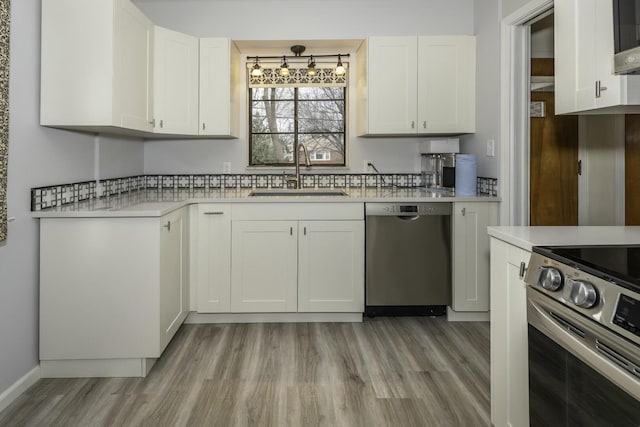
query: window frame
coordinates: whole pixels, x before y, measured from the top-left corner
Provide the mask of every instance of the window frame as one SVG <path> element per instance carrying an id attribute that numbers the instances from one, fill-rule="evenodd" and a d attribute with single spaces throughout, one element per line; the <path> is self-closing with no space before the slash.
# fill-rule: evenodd
<path id="1" fill-rule="evenodd" d="M 325 99 L 329 101 L 342 101 L 344 106 L 343 117 L 343 132 L 299 132 L 298 113 L 300 101 L 310 101 L 306 99 L 300 99 L 298 90 L 302 87 L 324 87 L 311 85 L 307 86 L 281 86 L 294 89 L 294 96 L 293 100 L 294 106 L 294 131 L 278 133 L 284 135 L 293 135 L 294 141 L 293 140 L 294 147 L 298 144 L 300 134 L 304 135 L 323 134 L 342 134 L 344 149 L 343 162 L 338 164 L 334 163 L 328 164 L 326 160 L 312 160 L 311 163 L 314 168 L 344 168 L 348 167 L 348 136 L 348 85 L 342 86 L 333 86 L 342 90 L 343 98 L 339 98 Z M 255 168 L 272 168 L 295 167 L 295 161 L 293 160 L 287 163 L 253 163 L 253 135 L 271 135 L 271 133 L 252 133 L 253 115 L 253 90 L 257 88 L 248 87 L 248 114 L 247 118 L 248 128 L 247 140 L 248 146 L 248 167 Z M 293 156 L 295 158 L 295 152 Z"/>

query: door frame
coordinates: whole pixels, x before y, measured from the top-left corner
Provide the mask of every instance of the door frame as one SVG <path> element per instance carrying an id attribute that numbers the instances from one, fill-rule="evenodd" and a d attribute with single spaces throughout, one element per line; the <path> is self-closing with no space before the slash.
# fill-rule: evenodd
<path id="1" fill-rule="evenodd" d="M 501 134 L 499 179 L 502 199 L 500 210 L 500 225 L 529 225 L 529 89 L 530 29 L 528 22 L 546 12 L 553 7 L 553 0 L 532 0 L 501 20 L 501 91 L 500 130 Z"/>

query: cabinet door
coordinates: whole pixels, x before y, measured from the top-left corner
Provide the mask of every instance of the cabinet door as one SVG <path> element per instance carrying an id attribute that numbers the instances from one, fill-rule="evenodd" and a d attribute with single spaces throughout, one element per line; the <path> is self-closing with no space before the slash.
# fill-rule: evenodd
<path id="1" fill-rule="evenodd" d="M 114 113 L 115 125 L 123 128 L 147 131 L 152 131 L 152 63 L 151 59 L 153 26 L 150 20 L 128 0 L 114 0 L 116 4 L 114 28 Z"/>
<path id="2" fill-rule="evenodd" d="M 198 291 L 197 304 L 198 312 L 230 312 L 231 272 L 231 210 L 230 205 L 212 204 L 201 204 L 198 208 L 198 240 L 197 287 Z"/>
<path id="3" fill-rule="evenodd" d="M 557 114 L 579 112 L 626 105 L 636 102 L 635 97 L 637 76 L 618 76 L 613 73 L 613 56 L 614 52 L 613 33 L 613 8 L 611 0 L 557 0 L 554 4 L 554 27 L 555 71 L 556 81 L 555 90 Z"/>
<path id="4" fill-rule="evenodd" d="M 295 312 L 297 308 L 297 270 L 298 264 L 297 241 L 297 221 L 232 221 L 232 228 L 231 308 L 231 312 Z"/>
<path id="5" fill-rule="evenodd" d="M 239 53 L 235 45 L 227 38 L 201 38 L 200 43 L 199 118 L 198 128 L 201 135 L 224 135 L 237 137 L 239 125 L 238 109 L 239 97 Z"/>
<path id="6" fill-rule="evenodd" d="M 418 38 L 418 133 L 452 133 L 475 132 L 475 36 L 431 36 Z"/>
<path id="7" fill-rule="evenodd" d="M 614 44 L 613 37 L 613 6 L 611 0 L 571 0 L 575 2 L 574 8 L 576 56 L 576 89 L 577 111 L 613 106 L 621 104 L 620 80 L 626 77 L 615 75 L 613 69 Z M 600 91 L 597 91 L 596 85 L 600 85 Z"/>
<path id="8" fill-rule="evenodd" d="M 188 247 L 188 235 L 187 224 L 183 208 L 161 218 L 160 231 L 160 321 L 161 351 L 166 346 L 187 316 L 189 308 L 188 287 L 188 260 L 186 251 Z"/>
<path id="9" fill-rule="evenodd" d="M 364 221 L 300 221 L 299 228 L 298 312 L 362 312 L 364 308 Z"/>
<path id="10" fill-rule="evenodd" d="M 417 132 L 417 37 L 369 37 L 368 42 L 368 103 L 369 115 L 368 119 L 369 133 L 374 134 L 413 134 Z"/>
<path id="11" fill-rule="evenodd" d="M 198 90 L 199 60 L 198 38 L 156 26 L 154 32 L 154 132 L 158 133 L 181 134 L 198 134 Z"/>
<path id="12" fill-rule="evenodd" d="M 491 242 L 491 392 L 491 420 L 493 425 L 529 426 L 528 391 L 528 332 L 526 314 L 526 289 L 522 274 L 525 270 L 530 257 L 530 253 L 492 237 Z"/>
<path id="13" fill-rule="evenodd" d="M 453 290 L 452 307 L 454 311 L 489 311 L 489 238 L 487 232 L 487 226 L 495 224 L 496 212 L 495 204 L 478 202 L 476 203 L 454 203 L 453 230 Z"/>

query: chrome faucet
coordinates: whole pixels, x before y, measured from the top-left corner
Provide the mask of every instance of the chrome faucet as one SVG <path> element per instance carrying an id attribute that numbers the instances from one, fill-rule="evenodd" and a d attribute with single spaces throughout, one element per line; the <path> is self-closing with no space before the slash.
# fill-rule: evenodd
<path id="1" fill-rule="evenodd" d="M 302 148 L 304 152 L 306 169 L 309 170 L 311 169 L 311 163 L 308 150 L 304 143 L 298 143 L 295 152 L 295 163 L 296 169 L 295 180 L 296 188 L 301 188 L 300 164 L 299 160 L 299 156 L 300 148 Z"/>

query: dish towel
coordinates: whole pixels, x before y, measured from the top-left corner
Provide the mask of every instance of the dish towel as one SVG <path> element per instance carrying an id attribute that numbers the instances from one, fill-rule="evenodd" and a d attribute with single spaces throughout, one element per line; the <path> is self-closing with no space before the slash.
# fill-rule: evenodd
<path id="1" fill-rule="evenodd" d="M 455 182 L 455 192 L 456 196 L 476 196 L 477 178 L 477 162 L 476 155 L 472 154 L 457 154 L 456 157 Z"/>

